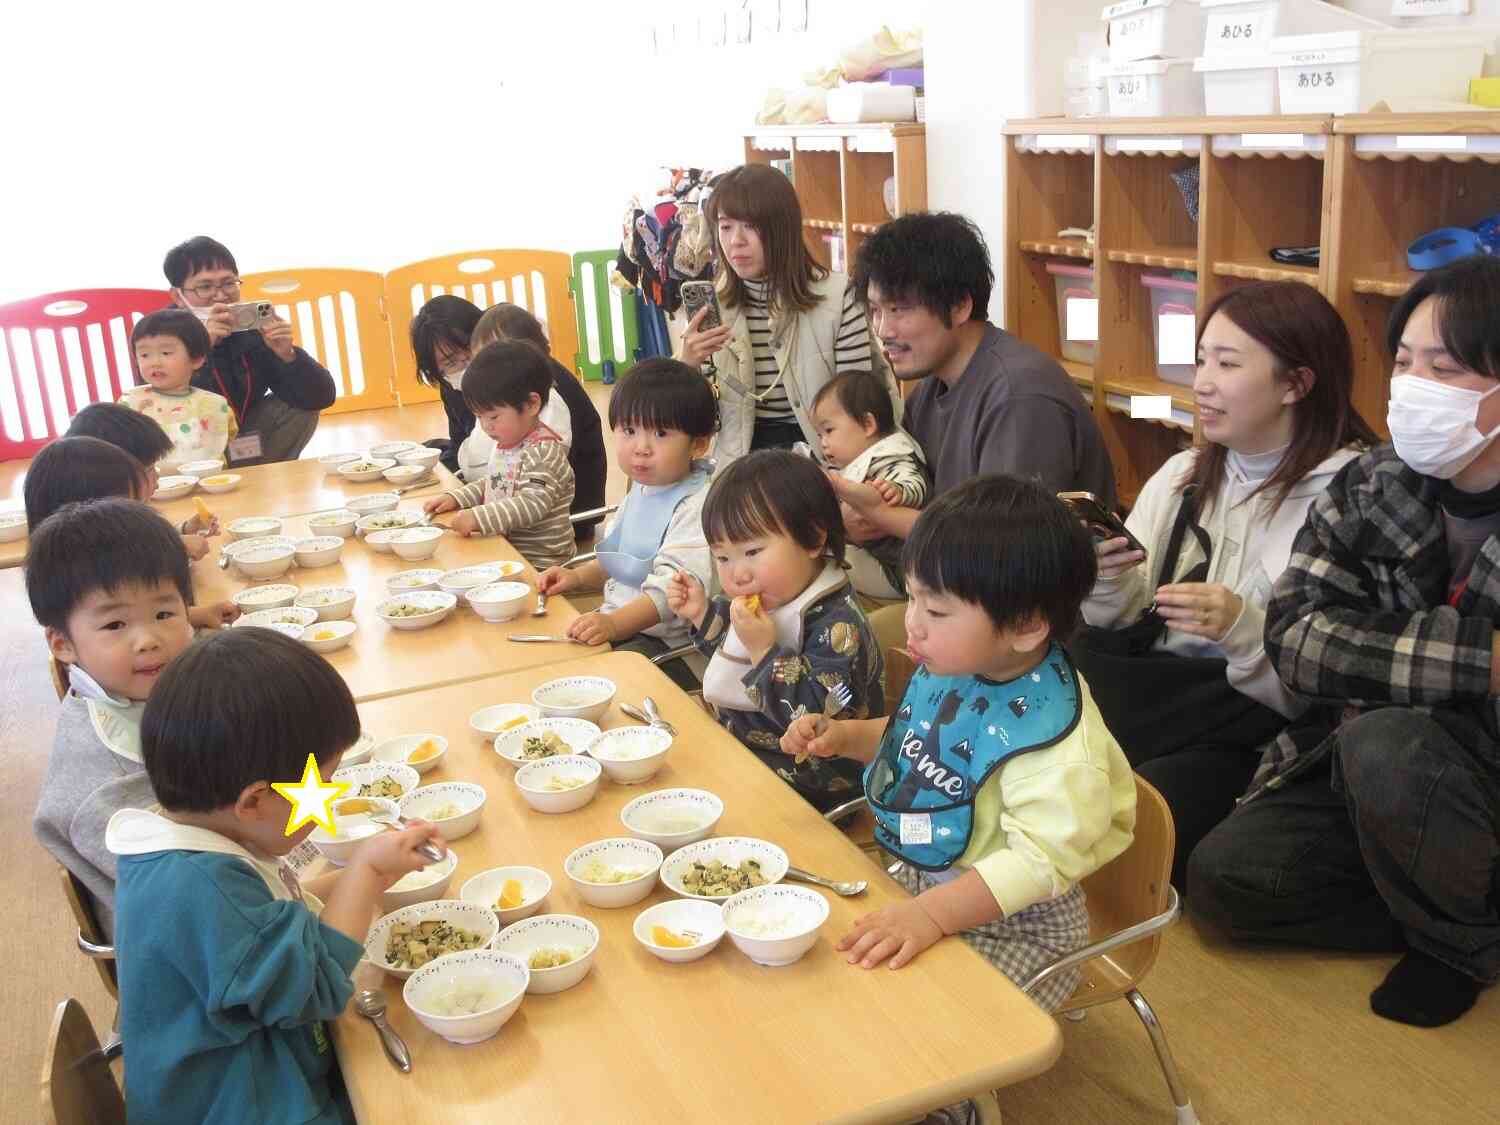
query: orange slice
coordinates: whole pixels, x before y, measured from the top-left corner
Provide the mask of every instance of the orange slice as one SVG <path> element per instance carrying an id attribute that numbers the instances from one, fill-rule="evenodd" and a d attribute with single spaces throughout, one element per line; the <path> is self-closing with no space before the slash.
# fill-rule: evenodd
<path id="1" fill-rule="evenodd" d="M 651 932 L 652 940 L 656 945 L 666 948 L 689 948 L 698 943 L 691 939 L 680 935 L 660 925 L 653 925 Z"/>
<path id="2" fill-rule="evenodd" d="M 521 883 L 515 879 L 507 879 L 503 885 L 501 895 L 497 903 L 498 908 L 509 909 L 521 906 L 524 900 L 524 891 Z"/>
<path id="3" fill-rule="evenodd" d="M 213 520 L 213 513 L 201 496 L 193 496 L 193 503 L 198 516 L 204 520 Z"/>
<path id="4" fill-rule="evenodd" d="M 761 596 L 758 594 L 750 595 L 745 598 L 745 606 L 752 614 L 759 615 L 761 611 Z"/>
<path id="5" fill-rule="evenodd" d="M 522 715 L 505 722 L 498 728 L 498 731 L 506 731 L 525 724 L 532 721 L 530 716 Z"/>
<path id="6" fill-rule="evenodd" d="M 378 810 L 380 806 L 368 798 L 351 798 L 338 802 L 335 811 L 340 814 L 347 815 L 370 813 Z"/>
<path id="7" fill-rule="evenodd" d="M 417 763 L 424 762 L 440 754 L 440 748 L 434 740 L 428 739 L 419 744 L 408 756 L 407 763 Z"/>

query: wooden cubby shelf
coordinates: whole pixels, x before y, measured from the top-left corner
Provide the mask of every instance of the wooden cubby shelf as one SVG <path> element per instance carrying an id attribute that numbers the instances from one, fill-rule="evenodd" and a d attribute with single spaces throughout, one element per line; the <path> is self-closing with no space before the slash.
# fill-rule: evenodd
<path id="1" fill-rule="evenodd" d="M 1385 349 L 1385 327 L 1393 304 L 1419 275 L 1406 268 L 1406 247 L 1424 233 L 1445 226 L 1469 226 L 1497 210 L 1500 193 L 1500 112 L 1184 119 L 1043 119 L 1009 122 L 1006 127 L 1006 329 L 1061 361 L 1059 282 L 1046 268 L 1051 260 L 1090 260 L 1099 313 L 1092 364 L 1065 361 L 1065 371 L 1091 400 L 1115 464 L 1121 499 L 1130 504 L 1147 478 L 1192 435 L 1199 441 L 1192 389 L 1158 377 L 1150 295 L 1141 278 L 1153 272 L 1187 271 L 1195 275 L 1198 312 L 1234 287 L 1261 281 L 1294 281 L 1315 286 L 1336 306 L 1350 331 L 1355 361 L 1354 403 L 1367 422 L 1383 433 L 1391 360 Z M 1131 418 L 1131 395 L 1170 395 L 1174 416 L 1167 422 Z M 1283 265 L 1269 257 L 1273 248 L 1318 246 L 1318 266 Z M 1192 219 L 1174 173 L 1197 168 L 1196 220 Z M 1058 235 L 1069 227 L 1094 229 L 1094 246 Z"/>
<path id="2" fill-rule="evenodd" d="M 925 127 L 919 124 L 880 124 L 765 126 L 744 135 L 746 163 L 762 163 L 791 159 L 792 178 L 803 212 L 807 243 L 814 257 L 825 266 L 837 265 L 847 269 L 864 238 L 874 233 L 891 216 L 886 207 L 885 184 L 892 182 L 895 215 L 926 209 Z"/>

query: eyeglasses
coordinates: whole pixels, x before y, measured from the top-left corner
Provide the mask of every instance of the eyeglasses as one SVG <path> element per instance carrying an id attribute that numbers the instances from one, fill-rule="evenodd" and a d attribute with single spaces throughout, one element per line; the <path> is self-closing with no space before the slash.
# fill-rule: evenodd
<path id="1" fill-rule="evenodd" d="M 439 373 L 445 376 L 453 375 L 465 369 L 470 361 L 470 354 L 466 351 L 451 352 L 443 361 L 438 362 Z"/>
<path id="2" fill-rule="evenodd" d="M 238 294 L 241 286 L 241 279 L 236 276 L 218 281 L 204 282 L 195 285 L 178 287 L 183 291 L 192 295 L 200 300 L 210 300 L 216 295 L 234 296 Z"/>

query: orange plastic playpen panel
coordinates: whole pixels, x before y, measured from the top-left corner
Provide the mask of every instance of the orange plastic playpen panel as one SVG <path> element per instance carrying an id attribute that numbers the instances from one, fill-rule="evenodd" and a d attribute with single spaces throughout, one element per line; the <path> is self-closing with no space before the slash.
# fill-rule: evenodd
<path id="1" fill-rule="evenodd" d="M 424 260 L 394 269 L 386 275 L 386 305 L 390 318 L 398 400 L 404 404 L 437 399 L 438 391 L 419 381 L 409 342 L 409 325 L 413 316 L 429 298 L 447 293 L 464 297 L 483 309 L 505 300 L 522 306 L 540 319 L 549 339 L 552 354 L 568 371 L 574 371 L 578 340 L 569 287 L 571 260 L 567 253 L 541 250 L 493 250 L 463 252 Z"/>
<path id="2" fill-rule="evenodd" d="M 138 319 L 169 304 L 169 294 L 163 289 L 82 289 L 54 293 L 0 306 L 0 460 L 26 459 L 67 429 L 73 416 L 86 404 L 116 401 L 122 392 L 136 383 L 129 344 L 130 331 Z"/>
<path id="3" fill-rule="evenodd" d="M 385 278 L 378 272 L 347 269 L 314 268 L 280 270 L 244 275 L 240 301 L 273 301 L 280 316 L 292 324 L 295 342 L 331 372 L 338 390 L 338 400 L 324 412 L 333 413 L 383 407 L 396 404 L 391 337 L 384 310 Z"/>

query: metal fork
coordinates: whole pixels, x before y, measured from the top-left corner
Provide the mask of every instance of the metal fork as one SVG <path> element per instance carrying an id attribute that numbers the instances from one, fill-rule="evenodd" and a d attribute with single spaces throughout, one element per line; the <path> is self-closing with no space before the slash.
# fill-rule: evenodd
<path id="1" fill-rule="evenodd" d="M 817 734 L 820 735 L 826 731 L 829 722 L 833 717 L 852 703 L 852 693 L 847 684 L 840 682 L 828 691 L 823 708 L 821 718 L 817 726 Z M 806 762 L 809 756 L 806 751 L 795 756 L 795 763 L 800 765 Z"/>

